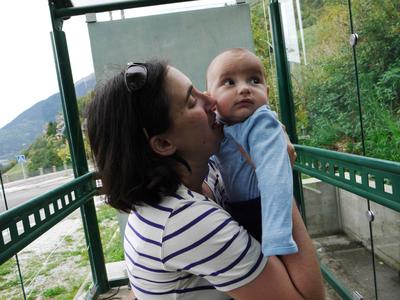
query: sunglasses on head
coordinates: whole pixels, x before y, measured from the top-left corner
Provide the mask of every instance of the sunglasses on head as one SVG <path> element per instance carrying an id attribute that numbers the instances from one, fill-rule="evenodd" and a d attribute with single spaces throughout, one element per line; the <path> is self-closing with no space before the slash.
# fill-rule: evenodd
<path id="1" fill-rule="evenodd" d="M 144 63 L 128 63 L 128 65 L 125 70 L 124 77 L 126 87 L 130 93 L 131 93 L 135 92 L 139 90 L 146 84 L 147 80 L 147 69 Z"/>
<path id="2" fill-rule="evenodd" d="M 147 69 L 145 65 L 141 63 L 128 63 L 128 65 L 125 70 L 124 75 L 125 84 L 127 89 L 130 93 L 133 93 L 139 90 L 146 84 L 147 80 Z M 149 135 L 145 127 L 141 127 L 146 140 L 149 140 Z M 137 116 L 139 124 L 143 125 L 142 124 L 141 118 L 139 113 Z"/>

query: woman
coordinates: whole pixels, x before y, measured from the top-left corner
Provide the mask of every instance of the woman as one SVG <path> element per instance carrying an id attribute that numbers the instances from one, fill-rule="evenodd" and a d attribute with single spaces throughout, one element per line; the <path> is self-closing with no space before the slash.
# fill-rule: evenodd
<path id="1" fill-rule="evenodd" d="M 125 256 L 130 282 L 136 296 L 140 299 L 254 299 L 324 299 L 323 290 L 318 265 L 313 248 L 297 209 L 293 211 L 293 235 L 299 248 L 299 253 L 282 257 L 262 257 L 260 245 L 217 204 L 202 195 L 202 183 L 208 172 L 208 158 L 218 151 L 223 129 L 215 122 L 215 101 L 195 88 L 187 77 L 177 69 L 158 61 L 141 64 L 132 64 L 97 89 L 93 102 L 89 105 L 87 125 L 90 143 L 109 204 L 120 210 L 131 212 L 125 232 Z"/>

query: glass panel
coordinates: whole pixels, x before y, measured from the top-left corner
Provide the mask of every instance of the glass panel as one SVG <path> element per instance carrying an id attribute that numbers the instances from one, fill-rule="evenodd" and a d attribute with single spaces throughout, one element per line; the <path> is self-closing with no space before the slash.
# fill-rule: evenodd
<path id="1" fill-rule="evenodd" d="M 21 286 L 20 279 L 18 272 L 18 269 L 15 256 L 0 266 L 0 289 L 3 293 L 1 295 L 2 299 L 23 299 L 23 291 Z"/>
<path id="2" fill-rule="evenodd" d="M 73 178 L 71 166 L 71 162 L 60 98 L 49 31 L 51 31 L 50 15 L 47 2 L 35 3 L 28 1 L 6 4 L 4 10 L 11 12 L 0 21 L 1 28 L 12 27 L 12 34 L 4 36 L 4 55 L 1 60 L 2 74 L 11 80 L 2 86 L 5 97 L 0 108 L 0 166 L 4 184 L 5 197 L 0 196 L 0 213 L 7 209 L 11 209 L 68 182 Z M 29 245 L 18 254 L 26 294 L 29 299 L 38 298 L 53 298 L 60 295 L 71 300 L 90 272 L 88 266 L 87 249 L 82 228 L 80 210 L 76 211 Z M 75 197 L 73 191 L 70 198 L 62 198 L 43 208 L 36 214 L 29 215 L 26 224 L 17 222 L 16 232 L 18 236 L 45 221 L 48 216 L 58 213 L 60 208 L 71 204 Z M 2 269 L 8 262 L 1 266 L 1 299 L 4 290 L 10 294 L 3 299 L 23 299 L 16 275 Z M 76 93 L 78 97 L 86 95 L 94 86 L 81 81 L 76 83 Z M 28 55 L 30 75 L 21 74 L 21 64 Z M 21 25 L 21 19 L 29 21 L 29 26 Z M 10 232 L 4 231 L 5 240 L 9 239 Z M 80 72 L 73 75 L 80 80 Z M 8 118 L 2 118 L 5 112 Z"/>
<path id="3" fill-rule="evenodd" d="M 372 224 L 372 228 L 375 258 L 378 294 L 379 299 L 392 299 L 396 298 L 396 295 L 400 295 L 400 283 L 398 280 L 400 268 L 400 213 L 396 212 L 378 204 L 371 202 L 371 209 L 375 216 Z M 370 249 L 370 242 L 368 246 Z"/>
<path id="4" fill-rule="evenodd" d="M 276 80 L 276 74 L 272 42 L 272 38 L 270 24 L 270 19 L 268 13 L 268 1 L 258 0 L 250 1 L 251 23 L 252 34 L 253 36 L 254 48 L 256 55 L 260 58 L 263 63 L 266 76 L 266 81 L 269 88 L 269 103 L 272 109 L 278 113 L 279 113 L 279 101 Z"/>
<path id="5" fill-rule="evenodd" d="M 365 141 L 365 152 L 367 156 L 396 161 L 400 161 L 400 155 L 398 150 L 400 143 L 400 100 L 399 96 L 400 86 L 400 62 L 399 55 L 400 37 L 398 33 L 399 23 L 400 1 L 382 1 L 376 2 L 352 1 L 351 6 L 354 35 L 357 40 L 354 50 L 356 57 L 356 69 L 359 80 L 359 92 L 362 108 L 363 125 Z M 371 210 L 374 214 L 374 219 L 371 228 L 371 235 L 366 242 L 367 249 L 373 249 L 372 254 L 375 260 L 376 283 L 377 287 L 376 295 L 381 299 L 392 299 L 400 294 L 400 285 L 397 279 L 400 268 L 400 222 L 400 214 L 371 201 Z M 384 192 L 390 194 L 392 188 L 390 180 L 373 176 L 368 176 L 368 185 L 376 188 L 383 186 Z M 371 285 L 375 284 L 371 280 Z"/>
<path id="6" fill-rule="evenodd" d="M 350 293 L 357 292 L 362 295 L 366 299 L 374 299 L 374 295 L 373 274 L 371 266 L 371 255 L 368 249 L 369 237 L 369 228 L 365 213 L 367 209 L 366 200 L 353 194 L 311 177 L 303 176 L 303 189 L 307 226 L 308 230 L 313 239 L 315 247 L 321 263 L 324 264 L 344 288 L 348 289 Z M 328 288 L 327 293 L 330 299 L 339 299 L 335 292 Z"/>
<path id="7" fill-rule="evenodd" d="M 61 112 L 61 105 L 49 32 L 51 28 L 50 16 L 47 2 L 35 3 L 29 1 L 4 3 L 2 9 L 9 12 L 0 21 L 1 28 L 14 28 L 4 36 L 3 54 L 0 59 L 2 67 L 1 71 L 2 76 L 11 79 L 1 86 L 5 98 L 0 107 L 0 167 L 3 176 L 6 198 L 0 201 L 0 213 L 6 209 L 6 199 L 8 208 L 12 208 L 67 182 L 72 179 L 71 160 L 67 143 L 64 122 Z M 21 74 L 21 63 L 29 57 L 29 70 L 34 73 L 28 75 Z M 32 20 L 33 15 L 36 21 L 27 26 L 22 25 L 21 20 Z M 29 76 L 29 80 L 21 79 Z"/>
<path id="8" fill-rule="evenodd" d="M 35 299 L 39 298 L 48 299 L 57 299 L 61 296 L 64 299 L 73 299 L 79 288 L 87 281 L 90 281 L 90 271 L 85 240 L 83 231 L 80 211 L 77 210 L 67 217 L 21 251 L 18 255 L 24 287 L 27 299 Z M 21 288 L 14 273 L 13 277 L 8 276 L 0 281 L 8 287 L 5 291 L 10 296 L 3 299 L 22 299 L 23 297 L 19 296 Z M 8 262 L 0 267 L 2 268 L 7 265 Z"/>
<path id="9" fill-rule="evenodd" d="M 366 153 L 367 156 L 396 161 L 400 161 L 400 113 L 400 43 L 399 24 L 400 0 L 364 1 L 357 0 L 352 2 L 352 10 L 354 29 L 358 36 L 358 42 L 355 48 L 357 59 L 360 88 L 360 94 L 363 111 Z"/>
<path id="10" fill-rule="evenodd" d="M 124 261 L 123 241 L 124 235 L 124 231 L 128 215 L 125 213 L 119 212 L 103 202 L 105 201 L 104 196 L 100 197 L 96 197 L 96 206 L 97 216 L 103 248 L 106 263 L 110 263 Z M 122 265 L 121 272 L 123 271 L 125 265 Z"/>
<path id="11" fill-rule="evenodd" d="M 349 16 L 347 1 L 317 1 L 281 0 L 282 15 L 288 59 L 290 63 L 294 101 L 296 109 L 297 127 L 300 143 L 325 148 L 354 153 L 361 153 L 361 139 L 354 76 L 354 68 L 352 50 L 348 42 L 349 22 Z"/>

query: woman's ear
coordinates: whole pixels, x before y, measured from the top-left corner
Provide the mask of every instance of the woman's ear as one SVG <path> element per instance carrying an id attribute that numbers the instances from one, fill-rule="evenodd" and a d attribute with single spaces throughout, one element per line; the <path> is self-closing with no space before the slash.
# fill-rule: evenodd
<path id="1" fill-rule="evenodd" d="M 162 134 L 160 135 L 156 135 L 150 138 L 149 143 L 152 150 L 156 153 L 162 156 L 169 156 L 175 153 L 176 149 L 176 146 L 167 138 L 163 135 Z"/>

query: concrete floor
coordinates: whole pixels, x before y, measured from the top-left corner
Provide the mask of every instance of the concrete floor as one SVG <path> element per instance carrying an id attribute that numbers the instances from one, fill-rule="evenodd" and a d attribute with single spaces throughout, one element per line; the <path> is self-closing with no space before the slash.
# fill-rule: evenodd
<path id="1" fill-rule="evenodd" d="M 127 286 L 123 286 L 121 287 L 112 289 L 108 292 L 99 296 L 98 300 L 106 299 L 121 300 L 134 300 L 135 298 L 133 293 Z"/>
<path id="2" fill-rule="evenodd" d="M 321 262 L 326 265 L 334 276 L 341 281 L 343 285 L 352 293 L 356 291 L 362 296 L 364 300 L 375 299 L 375 293 L 371 253 L 359 243 L 349 240 L 345 235 L 334 235 L 334 236 L 315 238 L 313 239 Z M 377 257 L 375 261 L 377 278 L 377 291 L 379 300 L 385 300 L 400 299 L 400 273 L 386 264 Z M 328 295 L 327 299 L 333 300 L 340 299 L 333 290 L 328 289 Z"/>

